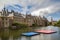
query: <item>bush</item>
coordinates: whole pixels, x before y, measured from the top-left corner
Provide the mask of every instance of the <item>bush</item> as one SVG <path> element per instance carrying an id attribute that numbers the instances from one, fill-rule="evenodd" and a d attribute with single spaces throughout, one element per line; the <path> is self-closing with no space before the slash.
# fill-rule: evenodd
<path id="1" fill-rule="evenodd" d="M 11 26 L 8 28 L 13 29 L 18 29 L 27 28 L 27 25 L 25 24 L 17 23 L 13 23 L 11 28 Z"/>
<path id="2" fill-rule="evenodd" d="M 31 25 L 35 27 L 38 26 L 36 23 Z"/>
<path id="3" fill-rule="evenodd" d="M 59 26 L 60 28 L 60 19 L 57 23 L 56 21 L 56 25 L 55 23 L 54 26 Z"/>

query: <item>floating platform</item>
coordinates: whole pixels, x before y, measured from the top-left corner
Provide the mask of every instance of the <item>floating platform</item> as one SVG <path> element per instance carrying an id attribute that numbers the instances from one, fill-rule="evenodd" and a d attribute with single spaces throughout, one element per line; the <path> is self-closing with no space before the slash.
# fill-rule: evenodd
<path id="1" fill-rule="evenodd" d="M 22 36 L 28 36 L 29 37 L 34 36 L 40 34 L 36 32 L 25 32 L 27 33 L 22 33 Z"/>
<path id="2" fill-rule="evenodd" d="M 50 30 L 37 30 L 36 32 L 40 33 L 49 34 L 56 33 L 56 31 Z"/>

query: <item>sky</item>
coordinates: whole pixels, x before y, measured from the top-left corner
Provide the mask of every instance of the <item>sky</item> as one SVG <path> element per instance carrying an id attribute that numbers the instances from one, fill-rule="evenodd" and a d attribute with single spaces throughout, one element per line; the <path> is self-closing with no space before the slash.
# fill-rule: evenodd
<path id="1" fill-rule="evenodd" d="M 50 20 L 52 16 L 53 20 L 59 20 L 60 18 L 60 0 L 0 0 L 0 12 L 2 10 L 5 5 L 6 9 L 10 10 L 9 11 L 13 10 L 17 12 L 17 11 L 23 13 L 24 14 L 28 13 L 28 14 L 32 13 L 30 14 L 38 16 L 43 16 L 47 17 L 48 20 Z"/>

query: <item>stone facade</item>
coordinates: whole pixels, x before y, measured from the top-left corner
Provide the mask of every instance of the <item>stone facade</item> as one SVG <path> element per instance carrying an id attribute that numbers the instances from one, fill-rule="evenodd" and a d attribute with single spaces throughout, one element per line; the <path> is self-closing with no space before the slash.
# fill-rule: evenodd
<path id="1" fill-rule="evenodd" d="M 33 17 L 31 14 L 27 14 L 25 19 L 25 23 L 29 26 L 32 26 L 33 22 L 34 24 Z"/>
<path id="2" fill-rule="evenodd" d="M 12 25 L 12 23 L 16 22 L 24 24 L 27 24 L 28 26 L 32 26 L 32 24 L 36 23 L 38 25 L 43 26 L 44 24 L 44 27 L 47 23 L 49 21 L 45 18 L 43 18 L 39 16 L 40 17 L 36 16 L 33 16 L 30 14 L 23 15 L 23 14 L 16 12 L 15 13 L 12 9 L 11 12 L 7 12 L 9 11 L 4 8 L 4 11 L 3 9 L 1 13 L 0 11 L 0 27 L 8 27 Z"/>
<path id="3" fill-rule="evenodd" d="M 0 28 L 8 28 L 11 24 L 12 21 L 11 20 L 9 16 L 8 15 L 8 11 L 6 11 L 5 7 L 2 11 L 1 13 L 0 11 Z M 11 21 L 11 22 L 10 23 L 10 21 Z"/>

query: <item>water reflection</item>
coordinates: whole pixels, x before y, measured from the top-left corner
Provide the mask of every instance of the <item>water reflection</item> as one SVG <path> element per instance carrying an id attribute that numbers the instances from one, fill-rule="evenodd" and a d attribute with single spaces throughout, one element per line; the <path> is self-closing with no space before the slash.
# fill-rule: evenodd
<path id="1" fill-rule="evenodd" d="M 37 35 L 32 37 L 28 37 L 22 36 L 20 40 L 51 40 L 51 35 L 47 34 L 49 35 L 43 34 L 39 34 L 41 35 Z"/>
<path id="2" fill-rule="evenodd" d="M 31 37 L 30 36 L 30 40 L 60 40 L 59 36 L 60 38 L 60 28 L 59 27 L 49 26 L 47 27 L 43 27 L 41 28 L 41 27 L 34 30 L 40 30 L 38 29 L 43 30 L 41 29 L 47 30 L 53 30 L 57 31 L 57 33 L 51 34 L 42 34 L 35 36 Z M 25 37 L 27 38 L 25 40 L 29 40 L 29 38 Z M 22 36 L 22 40 L 24 40 L 23 37 Z"/>
<path id="3" fill-rule="evenodd" d="M 49 26 L 48 27 L 44 27 L 34 28 L 34 30 L 40 30 L 44 29 L 45 30 L 53 30 L 57 31 L 57 33 L 51 34 L 42 34 L 30 37 L 22 36 L 20 36 L 21 32 L 20 34 L 21 31 L 20 30 L 12 31 L 11 31 L 7 29 L 0 31 L 0 40 L 60 40 L 60 28 L 59 27 Z"/>
<path id="4" fill-rule="evenodd" d="M 31 40 L 31 37 L 27 37 L 23 36 L 22 35 L 21 40 Z"/>
<path id="5" fill-rule="evenodd" d="M 23 36 L 22 35 L 21 40 L 39 40 L 41 38 L 39 36 L 41 35 L 37 35 L 35 36 L 29 37 Z"/>

